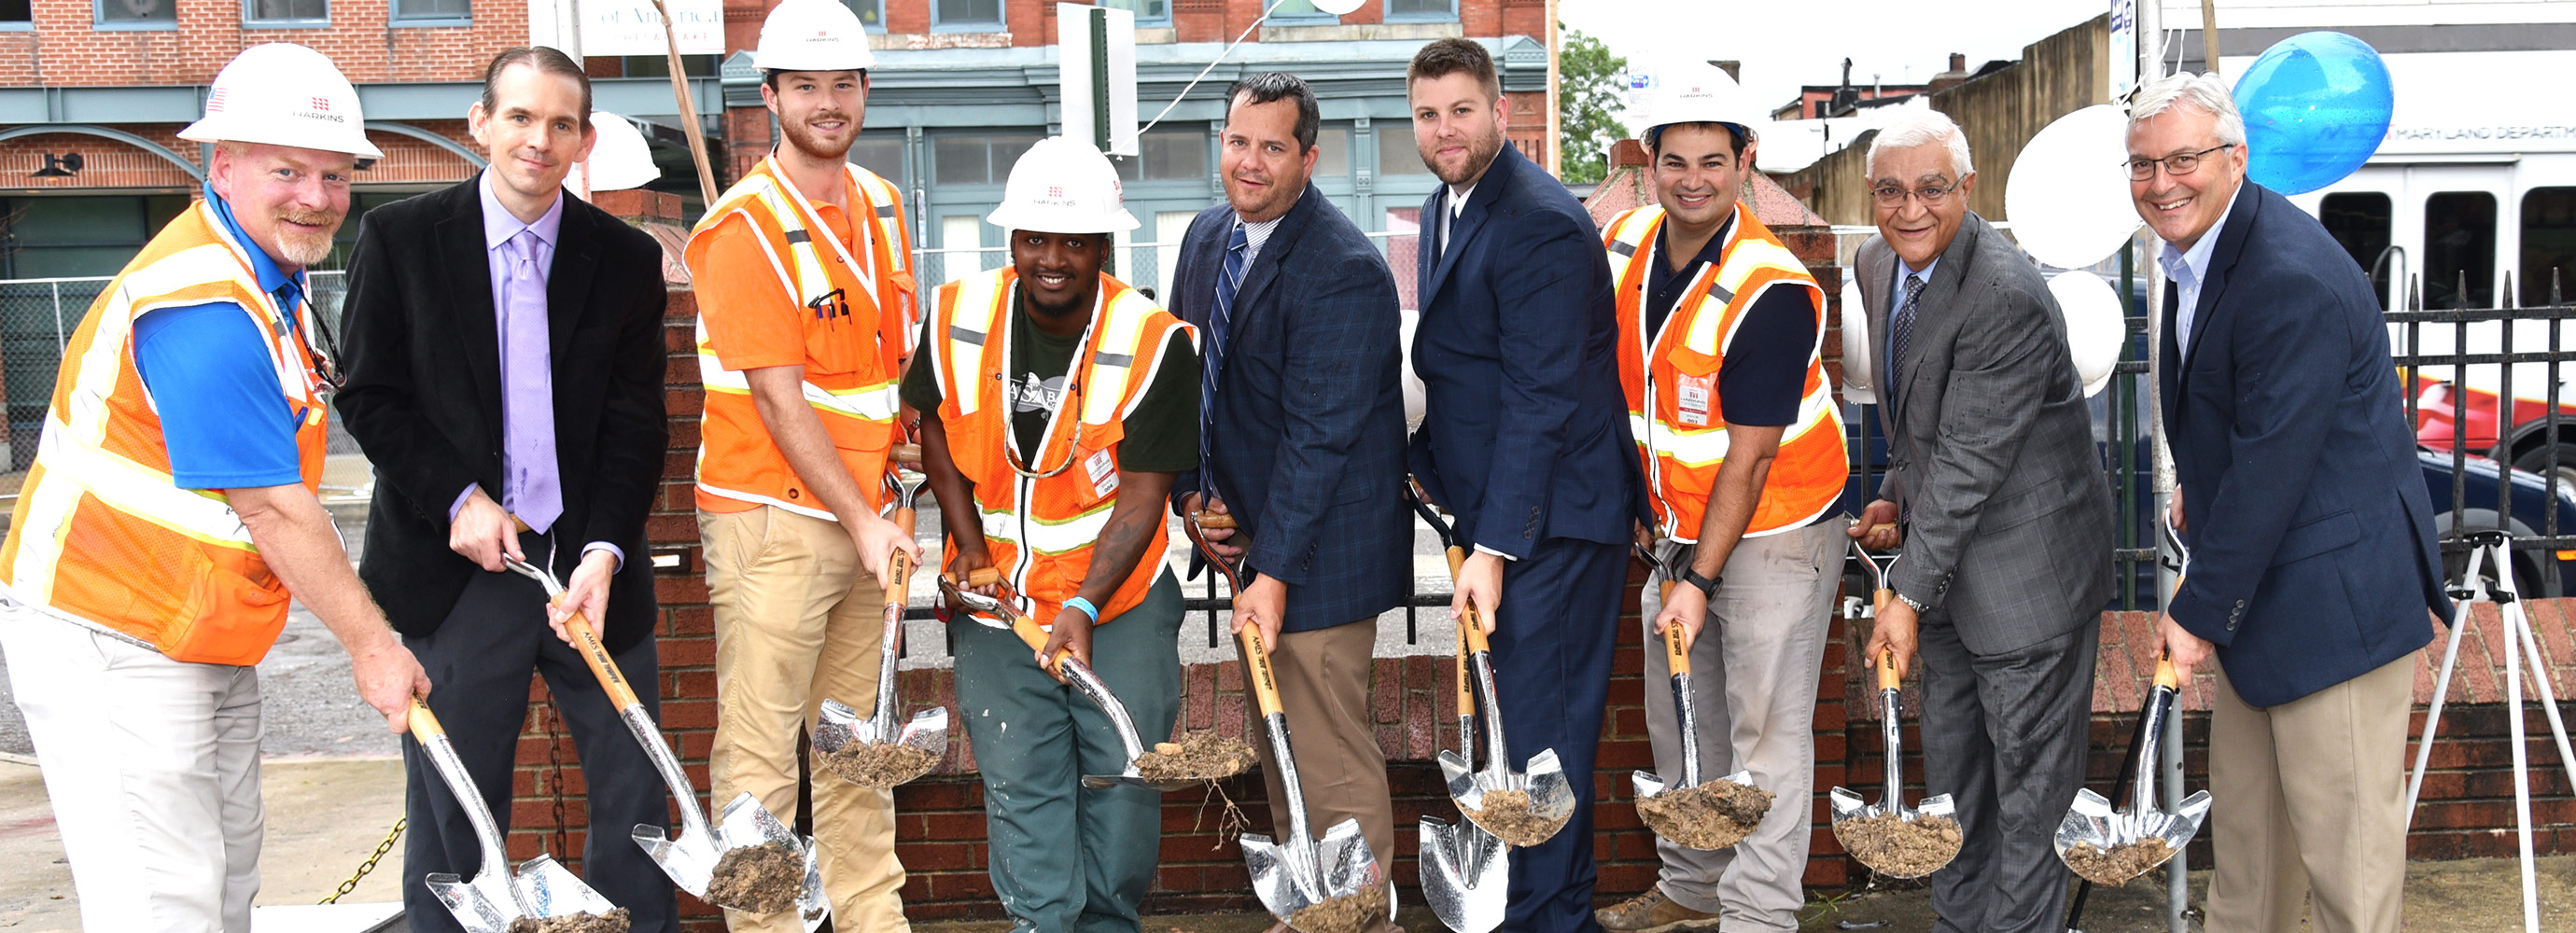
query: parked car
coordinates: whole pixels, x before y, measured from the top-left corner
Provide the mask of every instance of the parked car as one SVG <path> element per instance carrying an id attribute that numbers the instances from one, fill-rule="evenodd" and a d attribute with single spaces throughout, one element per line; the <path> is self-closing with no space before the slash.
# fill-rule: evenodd
<path id="1" fill-rule="evenodd" d="M 2555 425 L 2549 418 L 2550 406 L 2545 398 L 2530 398 L 2518 390 L 2511 406 L 2501 406 L 2496 392 L 2410 373 L 2404 376 L 2417 401 L 2416 429 L 2419 445 L 2444 452 L 2463 440 L 2467 450 L 2532 472 L 2545 472 L 2554 447 L 2560 474 L 2576 482 L 2576 390 L 2562 393 Z"/>

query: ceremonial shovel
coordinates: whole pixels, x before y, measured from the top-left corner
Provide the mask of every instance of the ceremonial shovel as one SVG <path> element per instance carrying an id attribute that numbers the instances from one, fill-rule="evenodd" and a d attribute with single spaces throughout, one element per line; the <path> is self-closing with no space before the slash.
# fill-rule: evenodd
<path id="1" fill-rule="evenodd" d="M 1955 818 L 1955 803 L 1948 793 L 1926 797 L 1919 808 L 1907 808 L 1902 804 L 1901 717 L 1900 682 L 1892 651 L 1882 651 L 1876 662 L 1883 741 L 1884 787 L 1880 804 L 1866 805 L 1856 793 L 1837 785 L 1828 796 L 1837 833 L 1846 821 L 1880 816 L 1894 812 L 1905 823 L 1928 817 Z M 1886 581 L 1886 570 L 1855 544 L 1854 551 L 1870 568 L 1878 581 L 1873 600 L 1874 612 L 1882 611 L 1894 596 Z M 1896 878 L 1920 877 L 1943 866 L 1936 865 L 1919 873 L 1902 874 L 1871 865 L 1872 870 Z"/>
<path id="2" fill-rule="evenodd" d="M 2208 790 L 2199 791 L 2182 800 L 2175 811 L 2168 813 L 2156 807 L 2157 776 L 2163 726 L 2179 690 L 2179 680 L 2168 656 L 2160 653 L 2152 688 L 2136 735 L 2136 767 L 2129 812 L 2118 812 L 2107 799 L 2087 788 L 2080 788 L 2053 840 L 2062 861 L 2077 845 L 2088 845 L 2097 853 L 2108 853 L 2116 847 L 2134 846 L 2150 838 L 2162 838 L 2167 848 L 2162 857 L 2136 867 L 2136 871 L 2119 880 L 2121 884 L 2161 864 L 2189 843 L 2213 804 Z M 2168 524 L 2163 531 L 2187 566 L 2188 554 Z"/>
<path id="3" fill-rule="evenodd" d="M 567 917 L 580 913 L 605 915 L 617 908 L 548 855 L 541 854 L 521 865 L 514 879 L 495 821 L 484 800 L 463 767 L 441 725 L 417 695 L 410 704 L 409 728 L 465 813 L 476 834 L 481 852 L 480 866 L 470 881 L 449 873 L 429 873 L 424 882 L 467 933 L 505 933 L 514 920 Z"/>
<path id="4" fill-rule="evenodd" d="M 897 731 L 895 717 L 898 701 L 896 694 L 897 667 L 912 559 L 899 547 L 892 552 L 882 579 L 885 595 L 880 663 L 873 714 L 863 718 L 847 705 L 827 697 L 822 703 L 812 741 L 817 750 L 827 756 L 854 742 L 861 745 L 900 744 L 929 753 L 932 764 L 889 781 L 887 787 L 915 780 L 934 766 L 947 747 L 949 721 L 947 708 L 940 706 L 919 711 Z M 915 502 L 923 474 L 900 468 L 889 471 L 888 484 L 898 495 L 892 520 L 908 540 L 913 534 L 916 519 Z M 896 445 L 896 464 L 908 453 L 913 464 L 919 462 L 917 445 Z"/>
<path id="5" fill-rule="evenodd" d="M 1632 784 L 1639 801 L 1654 797 L 1666 791 L 1699 786 L 1702 782 L 1697 739 L 1695 706 L 1689 657 L 1682 626 L 1668 625 L 1661 640 L 1667 657 L 1682 756 L 1682 771 L 1678 782 L 1669 784 L 1653 773 L 1642 770 L 1632 771 Z M 1718 779 L 1747 787 L 1753 787 L 1750 771 L 1741 770 Z M 1672 575 L 1667 568 L 1660 592 L 1668 602 L 1675 587 Z M 1651 566 L 1661 566 L 1650 551 L 1640 544 L 1635 550 Z M 1660 827 L 1651 827 L 1667 840 L 1675 839 Z"/>
<path id="6" fill-rule="evenodd" d="M 1091 700 L 1107 715 L 1121 744 L 1125 760 L 1121 773 L 1110 775 L 1083 775 L 1082 785 L 1095 789 L 1123 785 L 1149 788 L 1158 791 L 1176 790 L 1203 783 L 1194 779 L 1155 781 L 1140 776 L 1137 760 L 1146 750 L 1124 705 L 1091 668 L 1065 650 L 1050 658 L 1065 681 Z M 987 627 L 1012 631 L 1033 649 L 1044 649 L 1049 636 L 1032 618 L 1018 611 L 1006 588 L 1001 597 L 984 596 L 960 587 L 952 577 L 943 574 L 938 581 L 947 600 L 966 609 L 965 616 Z M 986 567 L 969 573 L 969 586 L 998 585 L 999 574 Z"/>
<path id="7" fill-rule="evenodd" d="M 678 887 L 704 900 L 714 867 L 726 851 L 779 842 L 800 853 L 805 871 L 797 906 L 806 931 L 817 929 L 827 911 L 812 840 L 800 838 L 746 791 L 722 808 L 720 827 L 711 829 L 683 770 L 654 722 L 586 619 L 577 611 L 565 620 L 564 629 L 574 637 L 579 651 L 679 805 L 683 831 L 677 839 L 666 838 L 664 828 L 650 824 L 636 824 L 631 837 Z M 540 583 L 551 602 L 562 597 L 565 587 L 546 571 L 504 555 L 509 568 Z"/>
<path id="8" fill-rule="evenodd" d="M 1238 837 L 1257 896 L 1273 916 L 1286 923 L 1299 912 L 1330 899 L 1355 896 L 1386 885 L 1386 878 L 1354 817 L 1330 826 L 1319 843 L 1309 832 L 1309 819 L 1275 676 L 1258 624 L 1245 624 L 1238 633 L 1238 644 L 1284 793 L 1287 816 L 1284 843 L 1262 834 L 1243 833 Z M 1220 558 L 1193 529 L 1189 535 L 1204 557 L 1226 576 L 1232 594 L 1240 595 L 1244 588 L 1234 565 Z M 1392 887 L 1388 887 L 1387 917 L 1392 920 L 1395 910 Z"/>

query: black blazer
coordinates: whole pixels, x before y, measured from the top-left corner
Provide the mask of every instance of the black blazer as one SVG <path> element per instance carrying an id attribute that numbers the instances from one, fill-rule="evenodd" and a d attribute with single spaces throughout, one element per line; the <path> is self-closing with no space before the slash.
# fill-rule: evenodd
<path id="1" fill-rule="evenodd" d="M 1357 228 L 1310 183 L 1245 270 L 1233 304 L 1203 469 L 1251 542 L 1247 566 L 1287 584 L 1286 631 L 1320 629 L 1374 617 L 1400 603 L 1410 584 L 1411 515 L 1399 505 L 1405 433 L 1400 377 L 1400 310 L 1394 280 L 1381 255 Z M 1205 334 L 1236 213 L 1222 202 L 1195 217 L 1181 247 L 1168 307 Z M 1199 476 L 1184 474 L 1179 492 L 1198 488 Z"/>
<path id="2" fill-rule="evenodd" d="M 2363 273 L 2318 222 L 2282 197 L 2248 180 L 2242 183 L 2213 248 L 2187 349 L 2175 345 L 2176 289 L 2168 291 L 2160 356 L 2165 423 L 2184 500 L 2189 566 L 2168 610 L 2179 625 L 2214 643 L 2229 681 L 2245 702 L 2260 707 L 2288 702 L 2376 669 L 2423 647 L 2434 635 L 2428 611 L 2449 617 L 2430 499 L 2420 476 L 2380 307 Z"/>
<path id="3" fill-rule="evenodd" d="M 1456 245 L 1440 252 L 1437 236 L 1450 193 L 1441 185 L 1422 207 L 1419 264 L 1421 317 L 1411 351 L 1415 370 L 1426 386 L 1426 416 L 1410 445 L 1409 466 L 1438 504 L 1454 515 L 1462 546 L 1484 546 L 1519 559 L 1553 536 L 1624 545 L 1645 512 L 1641 475 L 1613 353 L 1617 332 L 1611 275 L 1596 225 L 1566 187 L 1506 144 L 1474 188 L 1451 233 Z"/>
<path id="4" fill-rule="evenodd" d="M 375 209 L 364 217 L 346 278 L 344 366 L 348 379 L 336 399 L 346 425 L 374 466 L 376 481 L 359 573 L 399 633 L 422 636 L 440 625 L 479 566 L 448 549 L 449 507 L 466 487 L 478 484 L 497 500 L 502 488 L 502 421 L 497 328 L 484 239 L 479 177 Z M 625 562 L 613 581 L 601 634 L 611 652 L 630 647 L 650 633 L 656 608 L 643 524 L 659 489 L 668 440 L 663 399 L 665 287 L 660 246 L 649 236 L 567 193 L 548 283 L 550 353 L 564 513 L 555 525 L 557 574 L 568 577 L 585 543 L 604 540 L 624 550 Z"/>

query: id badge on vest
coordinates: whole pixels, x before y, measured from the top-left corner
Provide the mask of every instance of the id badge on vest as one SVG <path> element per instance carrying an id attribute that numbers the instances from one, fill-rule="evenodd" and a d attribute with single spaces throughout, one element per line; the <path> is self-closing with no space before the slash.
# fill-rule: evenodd
<path id="1" fill-rule="evenodd" d="M 1110 449 L 1103 448 L 1084 460 L 1084 466 L 1091 482 L 1095 497 L 1105 498 L 1116 491 L 1119 485 L 1118 471 Z"/>
<path id="2" fill-rule="evenodd" d="M 1711 406 L 1714 390 L 1715 374 L 1700 376 L 1682 375 L 1678 377 L 1677 400 L 1680 423 L 1685 426 L 1702 427 L 1709 425 Z"/>

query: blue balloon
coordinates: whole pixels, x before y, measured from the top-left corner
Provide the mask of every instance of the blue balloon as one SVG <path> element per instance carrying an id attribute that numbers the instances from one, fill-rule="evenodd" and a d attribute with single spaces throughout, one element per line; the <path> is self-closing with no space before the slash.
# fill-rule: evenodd
<path id="1" fill-rule="evenodd" d="M 2239 78 L 2232 93 L 2245 122 L 2249 155 L 2248 176 L 2256 182 L 2286 195 L 2319 190 L 2352 174 L 2378 149 L 2389 128 L 2394 101 L 2393 86 L 2385 64 L 2373 47 L 2351 35 L 2330 31 L 2313 31 L 2292 36 L 2268 48 Z"/>

